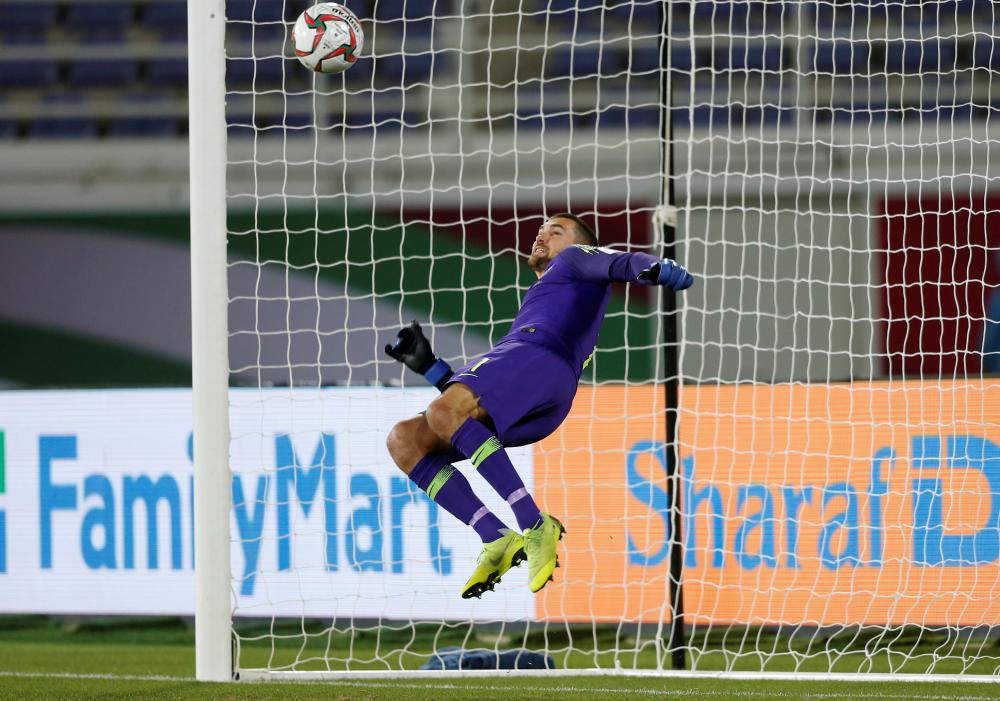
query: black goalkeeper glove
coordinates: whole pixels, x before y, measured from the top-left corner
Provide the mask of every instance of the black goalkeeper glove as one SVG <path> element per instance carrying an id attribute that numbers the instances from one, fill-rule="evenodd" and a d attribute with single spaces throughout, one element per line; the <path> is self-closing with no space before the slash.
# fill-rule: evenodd
<path id="1" fill-rule="evenodd" d="M 690 287 L 694 281 L 693 276 L 681 265 L 670 259 L 664 259 L 639 272 L 638 279 L 641 281 L 666 287 L 675 291 L 681 291 Z"/>
<path id="2" fill-rule="evenodd" d="M 415 319 L 410 325 L 399 330 L 394 343 L 385 345 L 385 352 L 390 356 L 415 372 L 422 375 L 432 384 L 442 390 L 453 373 L 449 365 L 444 360 L 436 358 L 429 341 L 423 334 L 419 324 Z"/>

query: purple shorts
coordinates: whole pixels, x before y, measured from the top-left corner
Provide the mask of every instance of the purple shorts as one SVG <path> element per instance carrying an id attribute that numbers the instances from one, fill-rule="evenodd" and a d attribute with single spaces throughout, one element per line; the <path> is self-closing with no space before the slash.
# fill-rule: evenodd
<path id="1" fill-rule="evenodd" d="M 566 361 L 551 351 L 537 344 L 520 341 L 507 341 L 457 370 L 449 384 L 458 382 L 468 386 L 479 399 L 481 405 L 488 413 L 498 437 L 505 446 L 521 446 L 537 442 L 554 432 L 568 415 L 578 386 L 578 378 Z"/>

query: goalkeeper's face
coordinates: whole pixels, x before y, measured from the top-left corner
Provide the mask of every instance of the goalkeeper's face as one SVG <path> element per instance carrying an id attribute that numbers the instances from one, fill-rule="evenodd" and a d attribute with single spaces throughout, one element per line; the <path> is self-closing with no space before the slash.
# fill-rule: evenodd
<path id="1" fill-rule="evenodd" d="M 569 219 L 557 217 L 553 217 L 545 222 L 540 228 L 533 242 L 528 263 L 532 270 L 539 276 L 559 253 L 575 243 L 577 235 L 575 222 Z"/>

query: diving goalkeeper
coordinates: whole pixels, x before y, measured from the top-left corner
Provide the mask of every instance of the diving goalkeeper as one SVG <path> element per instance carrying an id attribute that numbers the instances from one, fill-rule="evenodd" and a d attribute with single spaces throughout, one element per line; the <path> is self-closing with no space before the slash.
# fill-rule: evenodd
<path id="1" fill-rule="evenodd" d="M 539 279 L 528 290 L 510 330 L 489 352 L 453 373 L 446 362 L 435 357 L 417 322 L 401 330 L 387 352 L 443 391 L 422 414 L 396 423 L 387 438 L 387 447 L 396 465 L 440 506 L 476 531 L 484 543 L 476 568 L 461 592 L 463 598 L 478 597 L 493 587 L 508 570 L 528 559 L 530 591 L 538 592 L 550 581 L 558 564 L 557 547 L 565 529 L 555 517 L 540 511 L 512 464 L 504 448 L 534 443 L 553 433 L 569 413 L 582 370 L 589 364 L 606 311 L 612 282 L 631 282 L 683 290 L 693 283 L 692 275 L 675 262 L 639 252 L 622 252 L 599 247 L 594 230 L 574 214 L 555 214 L 544 222 L 534 240 L 528 263 Z M 451 463 L 467 459 L 511 507 L 521 533 L 509 528 L 483 505 L 464 476 Z"/>

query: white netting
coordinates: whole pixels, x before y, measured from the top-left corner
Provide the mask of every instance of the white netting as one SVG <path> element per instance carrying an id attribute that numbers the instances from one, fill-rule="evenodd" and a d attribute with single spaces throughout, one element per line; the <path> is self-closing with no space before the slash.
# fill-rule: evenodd
<path id="1" fill-rule="evenodd" d="M 532 277 L 522 259 L 544 215 L 569 210 L 595 222 L 603 244 L 659 250 L 663 242 L 651 216 L 664 197 L 667 62 L 679 220 L 676 254 L 699 279 L 681 298 L 679 458 L 684 490 L 684 597 L 687 664 L 694 669 L 993 672 L 1000 531 L 1000 384 L 987 373 L 997 367 L 1000 201 L 989 195 L 996 168 L 993 8 L 970 0 L 909 4 L 576 0 L 347 1 L 367 33 L 364 56 L 343 76 L 313 75 L 290 56 L 286 30 L 308 2 L 227 2 L 230 345 L 232 431 L 234 607 L 238 668 L 275 670 L 414 669 L 443 647 L 541 650 L 562 667 L 670 668 L 663 327 L 659 296 L 623 286 L 615 290 L 595 360 L 564 428 L 540 445 L 511 452 L 529 488 L 569 529 L 556 581 L 535 597 L 518 571 L 478 602 L 458 598 L 479 546 L 474 534 L 427 500 L 392 464 L 383 443 L 392 424 L 423 409 L 436 393 L 381 350 L 410 319 L 420 320 L 439 355 L 456 365 L 478 356 L 505 332 Z M 479 495 L 505 520 L 510 512 L 485 483 L 469 475 Z M 667 49 L 662 44 L 665 11 L 671 28 Z"/>

